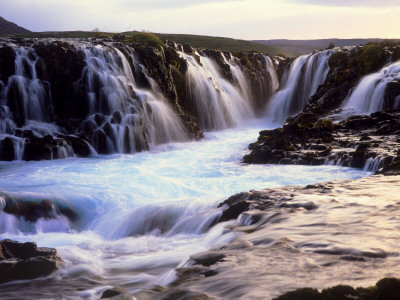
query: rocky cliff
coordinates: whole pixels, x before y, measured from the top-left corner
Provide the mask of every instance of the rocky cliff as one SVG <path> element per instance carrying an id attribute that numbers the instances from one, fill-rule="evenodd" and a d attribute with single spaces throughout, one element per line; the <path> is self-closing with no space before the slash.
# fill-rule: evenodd
<path id="1" fill-rule="evenodd" d="M 258 114 L 277 87 L 275 68 L 276 61 L 263 54 L 241 53 L 234 54 L 213 50 L 195 50 L 189 46 L 170 43 L 158 45 L 139 44 L 119 35 L 113 38 L 52 40 L 54 39 L 4 39 L 0 41 L 0 160 L 32 160 L 63 158 L 71 156 L 87 156 L 93 153 L 131 153 L 149 149 L 157 144 L 197 139 L 203 136 L 202 130 L 222 129 L 233 126 L 239 121 Z M 212 101 L 212 111 L 206 101 Z"/>

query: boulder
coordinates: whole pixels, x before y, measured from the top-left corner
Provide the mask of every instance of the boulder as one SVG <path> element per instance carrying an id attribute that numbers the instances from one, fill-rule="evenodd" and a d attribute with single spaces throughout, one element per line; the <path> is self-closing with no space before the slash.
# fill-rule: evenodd
<path id="1" fill-rule="evenodd" d="M 0 241 L 0 283 L 16 280 L 33 279 L 39 277 L 48 275 L 55 271 L 58 267 L 58 264 L 63 260 L 56 255 L 56 250 L 52 248 L 38 248 L 35 242 L 22 243 L 8 239 Z"/>
<path id="2" fill-rule="evenodd" d="M 0 160 L 11 161 L 15 159 L 15 153 L 14 144 L 13 140 L 9 137 L 7 137 L 2 140 L 0 140 Z"/>

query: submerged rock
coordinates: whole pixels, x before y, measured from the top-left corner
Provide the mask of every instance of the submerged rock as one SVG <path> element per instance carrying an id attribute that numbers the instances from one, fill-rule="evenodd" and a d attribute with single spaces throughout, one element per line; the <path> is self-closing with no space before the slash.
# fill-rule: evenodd
<path id="1" fill-rule="evenodd" d="M 22 243 L 10 240 L 2 240 L 0 243 L 0 283 L 16 280 L 31 279 L 48 275 L 55 271 L 62 260 L 56 253 L 56 250 L 52 248 L 37 247 L 36 243 L 32 242 Z"/>

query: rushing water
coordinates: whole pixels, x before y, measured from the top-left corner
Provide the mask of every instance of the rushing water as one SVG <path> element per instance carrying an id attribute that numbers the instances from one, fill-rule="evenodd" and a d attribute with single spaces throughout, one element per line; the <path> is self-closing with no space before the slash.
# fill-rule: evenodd
<path id="1" fill-rule="evenodd" d="M 224 230 L 225 223 L 210 227 L 210 223 L 220 214 L 217 204 L 234 193 L 257 188 L 273 187 L 291 184 L 303 185 L 320 181 L 341 178 L 355 178 L 370 174 L 359 170 L 329 166 L 318 166 L 242 165 L 241 159 L 249 142 L 255 139 L 262 125 L 205 134 L 207 138 L 202 142 L 179 143 L 160 146 L 151 151 L 132 155 L 98 156 L 85 159 L 68 159 L 53 161 L 25 162 L 3 162 L 0 166 L 0 190 L 20 201 L 51 199 L 58 206 L 69 206 L 79 217 L 72 221 L 62 214 L 48 220 L 40 219 L 33 223 L 1 212 L 0 238 L 10 238 L 22 241 L 36 241 L 39 246 L 56 247 L 65 263 L 51 278 L 58 295 L 80 297 L 97 297 L 107 285 L 122 285 L 132 292 L 156 284 L 165 285 L 174 278 L 174 268 L 192 254 L 227 243 L 238 234 Z M 32 295 L 42 297 L 56 291 L 48 288 L 45 280 L 37 280 L 32 286 Z M 6 285 L 10 291 L 15 289 L 11 283 Z"/>
<path id="2" fill-rule="evenodd" d="M 400 108 L 400 96 L 397 96 L 392 103 L 385 103 L 385 92 L 389 83 L 398 81 L 400 77 L 400 62 L 396 62 L 383 68 L 377 72 L 364 77 L 342 105 L 343 108 L 352 110 L 356 114 L 370 114 L 374 112 L 386 109 L 396 109 Z"/>
<path id="3" fill-rule="evenodd" d="M 266 115 L 270 120 L 272 122 L 279 126 L 283 124 L 287 117 L 293 114 L 300 112 L 308 102 L 308 100 L 317 90 L 318 86 L 324 82 L 329 71 L 328 61 L 330 56 L 334 53 L 334 50 L 325 50 L 296 58 L 285 75 L 286 78 L 281 89 L 276 92 L 270 100 L 266 110 Z"/>

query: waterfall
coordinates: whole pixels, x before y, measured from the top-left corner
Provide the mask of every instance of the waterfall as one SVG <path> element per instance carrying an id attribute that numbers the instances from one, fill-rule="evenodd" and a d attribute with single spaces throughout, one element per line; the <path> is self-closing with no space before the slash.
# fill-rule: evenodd
<path id="1" fill-rule="evenodd" d="M 15 53 L 14 69 L 8 75 L 0 74 L 0 102 L 0 160 L 65 158 L 77 155 L 123 153 L 134 153 L 149 149 L 160 144 L 190 140 L 190 131 L 197 126 L 193 120 L 204 130 L 209 131 L 235 127 L 258 115 L 279 85 L 274 63 L 267 55 L 252 54 L 248 65 L 243 66 L 241 60 L 226 52 L 218 51 L 193 51 L 190 55 L 182 51 L 169 49 L 187 63 L 187 69 L 179 75 L 184 77 L 183 88 L 178 90 L 185 95 L 174 95 L 167 86 L 174 82 L 167 68 L 160 70 L 160 76 L 153 79 L 146 67 L 153 64 L 157 70 L 165 60 L 165 52 L 149 49 L 139 53 L 135 46 L 122 43 L 102 42 L 98 44 L 86 41 L 68 40 L 61 42 L 45 39 L 43 43 L 34 43 L 29 46 L 17 46 L 9 42 L 4 47 Z M 35 153 L 47 153 L 42 156 L 26 157 L 33 148 Z M 79 65 L 76 69 L 65 61 L 69 59 Z M 182 101 L 186 111 L 180 108 L 176 97 Z"/>
<path id="2" fill-rule="evenodd" d="M 267 68 L 267 70 L 270 76 L 271 80 L 272 94 L 273 94 L 278 90 L 279 86 L 279 81 L 278 76 L 274 67 L 274 65 L 270 57 L 266 55 L 264 55 L 265 60 Z"/>
<path id="3" fill-rule="evenodd" d="M 266 115 L 272 124 L 280 125 L 283 124 L 287 117 L 301 111 L 308 102 L 308 100 L 316 91 L 319 85 L 324 82 L 329 71 L 328 61 L 330 56 L 335 52 L 331 50 L 326 50 L 315 53 L 298 57 L 291 65 L 288 73 L 284 75 L 285 81 L 282 87 L 270 100 L 266 110 Z"/>
<path id="4" fill-rule="evenodd" d="M 400 108 L 400 95 L 397 96 L 392 103 L 385 102 L 385 94 L 387 89 L 388 83 L 395 82 L 400 80 L 400 62 L 396 62 L 383 68 L 378 72 L 365 76 L 360 82 L 342 106 L 345 109 L 353 110 L 357 114 L 370 114 L 377 111 L 385 109 L 395 109 Z"/>
<path id="5" fill-rule="evenodd" d="M 87 85 L 87 97 L 90 114 L 81 127 L 82 132 L 92 125 L 94 129 L 92 139 L 93 146 L 101 153 L 133 153 L 158 144 L 173 142 L 180 142 L 188 140 L 188 135 L 178 116 L 168 104 L 155 82 L 148 75 L 144 67 L 138 63 L 132 48 L 125 48 L 126 56 L 117 48 L 109 46 L 98 46 L 91 48 L 84 48 L 86 66 L 83 72 L 83 80 Z M 133 66 L 140 69 L 150 83 L 151 89 L 142 89 L 137 87 L 133 71 L 128 59 L 132 62 Z"/>
<path id="6" fill-rule="evenodd" d="M 238 84 L 237 86 L 222 77 L 215 62 L 211 59 L 205 56 L 200 55 L 197 51 L 192 55 L 187 54 L 180 50 L 179 53 L 188 63 L 187 79 L 187 87 L 189 100 L 197 113 L 198 122 L 203 129 L 208 130 L 219 130 L 234 126 L 254 116 L 250 104 L 248 84 L 245 79 L 243 73 L 233 59 L 228 61 L 223 55 L 224 60 L 230 67 L 234 79 Z M 198 62 L 194 55 L 200 57 Z"/>
<path id="7" fill-rule="evenodd" d="M 40 135 L 40 130 L 49 126 L 45 122 L 52 119 L 51 100 L 51 96 L 48 82 L 39 80 L 36 70 L 36 65 L 38 58 L 33 48 L 15 47 L 15 60 L 14 62 L 15 74 L 9 77 L 7 83 L 0 82 L 0 154 L 5 148 L 3 156 L 9 157 L 6 160 L 21 160 L 23 157 L 25 139 L 15 135 L 18 126 L 21 130 L 31 130 L 33 134 Z M 47 132 L 52 135 L 55 131 Z M 29 126 L 32 124 L 37 124 L 37 126 Z"/>
<path id="8" fill-rule="evenodd" d="M 85 64 L 80 84 L 85 88 L 88 113 L 79 125 L 67 134 L 83 136 L 90 142 L 89 147 L 100 153 L 132 153 L 150 148 L 159 144 L 173 142 L 180 142 L 188 140 L 189 136 L 178 115 L 167 102 L 155 81 L 148 75 L 146 70 L 138 61 L 132 48 L 124 47 L 123 52 L 112 45 L 94 46 L 86 43 L 74 43 L 75 51 L 83 53 Z M 42 138 L 48 135 L 58 141 L 60 136 L 67 133 L 65 129 L 55 125 L 50 83 L 38 77 L 36 66 L 39 58 L 35 51 L 32 47 L 20 47 L 10 44 L 15 53 L 15 72 L 6 83 L 0 81 L 0 155 L 8 160 L 16 159 L 21 160 L 24 156 L 25 135 Z M 69 143 L 61 142 L 55 142 L 51 147 L 51 158 L 64 158 L 74 156 L 74 151 Z M 140 88 L 136 86 L 135 78 L 136 68 L 146 78 L 150 85 L 149 89 Z M 12 152 L 9 156 L 6 152 Z"/>

